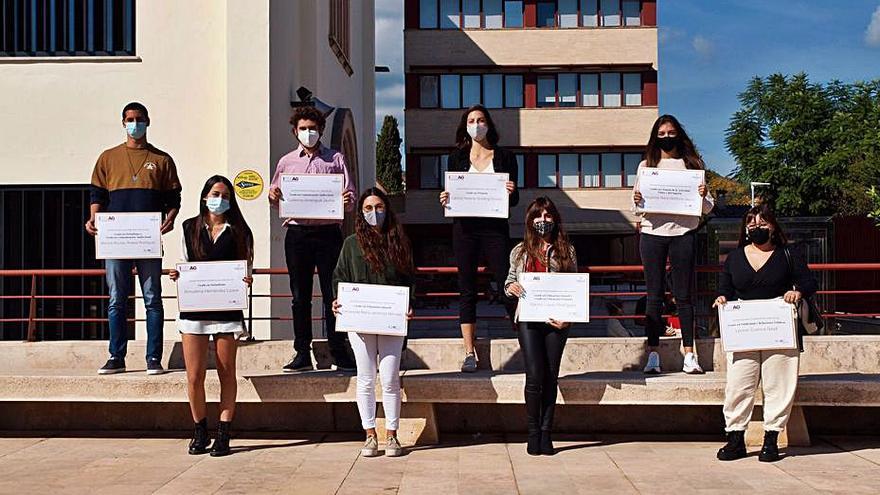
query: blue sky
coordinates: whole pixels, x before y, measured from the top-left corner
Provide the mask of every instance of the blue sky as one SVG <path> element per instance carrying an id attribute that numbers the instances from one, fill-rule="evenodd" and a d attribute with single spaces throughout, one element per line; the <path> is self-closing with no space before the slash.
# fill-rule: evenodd
<path id="1" fill-rule="evenodd" d="M 734 169 L 735 163 L 724 147 L 724 132 L 733 113 L 739 108 L 737 95 L 754 75 L 765 76 L 775 72 L 790 74 L 805 71 L 815 83 L 838 79 L 847 82 L 880 78 L 880 0 L 659 0 L 659 64 L 660 112 L 674 114 L 680 119 L 703 154 L 709 167 L 725 175 Z M 390 66 L 392 74 L 377 74 L 377 132 L 385 114 L 395 115 L 403 126 L 404 99 L 402 42 L 403 18 L 402 0 L 376 0 L 376 64 Z"/>

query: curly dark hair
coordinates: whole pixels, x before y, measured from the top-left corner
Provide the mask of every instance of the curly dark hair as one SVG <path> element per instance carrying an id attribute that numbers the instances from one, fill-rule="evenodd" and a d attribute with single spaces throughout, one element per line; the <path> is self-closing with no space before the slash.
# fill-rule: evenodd
<path id="1" fill-rule="evenodd" d="M 387 196 L 384 192 L 377 188 L 369 188 L 362 193 L 357 204 L 357 214 L 355 222 L 355 229 L 357 241 L 364 254 L 364 259 L 374 272 L 383 273 L 388 263 L 392 262 L 399 273 L 409 275 L 415 272 L 410 241 L 402 226 L 397 220 Z M 379 230 L 369 225 L 363 215 L 363 204 L 369 196 L 378 196 L 385 205 L 385 222 Z"/>
<path id="2" fill-rule="evenodd" d="M 323 113 L 313 106 L 304 106 L 296 108 L 290 120 L 290 124 L 296 129 L 300 120 L 311 120 L 317 123 L 319 131 L 323 131 L 326 124 L 326 119 Z"/>

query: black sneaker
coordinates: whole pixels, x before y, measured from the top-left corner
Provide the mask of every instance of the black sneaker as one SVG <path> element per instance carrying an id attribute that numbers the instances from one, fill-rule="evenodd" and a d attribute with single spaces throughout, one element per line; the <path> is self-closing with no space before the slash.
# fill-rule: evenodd
<path id="1" fill-rule="evenodd" d="M 781 459 L 778 448 L 778 439 L 779 431 L 765 431 L 762 449 L 759 455 L 759 462 L 775 462 Z"/>
<path id="2" fill-rule="evenodd" d="M 310 371 L 314 369 L 310 354 L 306 352 L 298 352 L 295 356 L 293 360 L 282 368 L 283 373 L 284 372 Z"/>
<path id="3" fill-rule="evenodd" d="M 348 354 L 344 354 L 340 353 L 340 354 L 334 357 L 333 362 L 331 369 L 339 371 L 356 371 L 357 369 L 356 363 Z"/>
<path id="4" fill-rule="evenodd" d="M 726 445 L 717 451 L 717 458 L 722 461 L 731 461 L 747 457 L 747 452 L 745 444 L 745 431 L 730 431 L 727 435 L 728 440 Z"/>
<path id="5" fill-rule="evenodd" d="M 103 367 L 98 370 L 98 374 L 102 375 L 122 373 L 126 371 L 126 367 L 124 359 L 119 358 L 111 357 L 106 363 Z"/>
<path id="6" fill-rule="evenodd" d="M 148 375 L 157 375 L 164 374 L 165 370 L 162 365 L 159 359 L 153 358 L 147 359 L 147 371 L 146 371 Z"/>

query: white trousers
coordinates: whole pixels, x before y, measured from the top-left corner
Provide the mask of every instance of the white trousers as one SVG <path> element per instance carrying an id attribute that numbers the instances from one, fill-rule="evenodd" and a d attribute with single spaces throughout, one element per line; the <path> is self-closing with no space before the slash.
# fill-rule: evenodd
<path id="1" fill-rule="evenodd" d="M 376 372 L 378 368 L 382 386 L 382 398 L 386 421 L 386 429 L 397 431 L 399 423 L 401 403 L 399 370 L 404 337 L 354 333 L 350 333 L 349 338 L 357 366 L 357 403 L 363 429 L 376 428 Z"/>
<path id="2" fill-rule="evenodd" d="M 764 398 L 763 403 L 763 423 L 765 431 L 782 431 L 786 426 L 794 400 L 798 381 L 799 359 L 799 350 L 762 351 L 727 353 L 727 378 L 723 411 L 726 425 L 726 431 L 745 431 L 752 416 L 757 387 L 761 381 Z"/>

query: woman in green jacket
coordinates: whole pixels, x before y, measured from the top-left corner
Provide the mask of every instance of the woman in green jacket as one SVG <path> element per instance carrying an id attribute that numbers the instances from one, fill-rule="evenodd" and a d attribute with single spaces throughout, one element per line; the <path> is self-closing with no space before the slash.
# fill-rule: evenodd
<path id="1" fill-rule="evenodd" d="M 361 195 L 356 210 L 355 233 L 345 240 L 333 277 L 334 294 L 338 294 L 339 282 L 403 286 L 410 287 L 412 292 L 414 268 L 410 241 L 396 218 L 386 195 L 378 188 L 370 188 Z M 351 333 L 349 337 L 357 366 L 357 405 L 367 438 L 360 454 L 366 457 L 376 457 L 379 453 L 376 429 L 376 411 L 375 384 L 377 366 L 381 377 L 383 393 L 383 407 L 386 419 L 387 441 L 385 449 L 385 456 L 400 456 L 403 451 L 396 436 L 401 405 L 399 371 L 404 337 L 358 333 Z M 333 310 L 337 315 L 345 309 L 334 298 Z"/>

